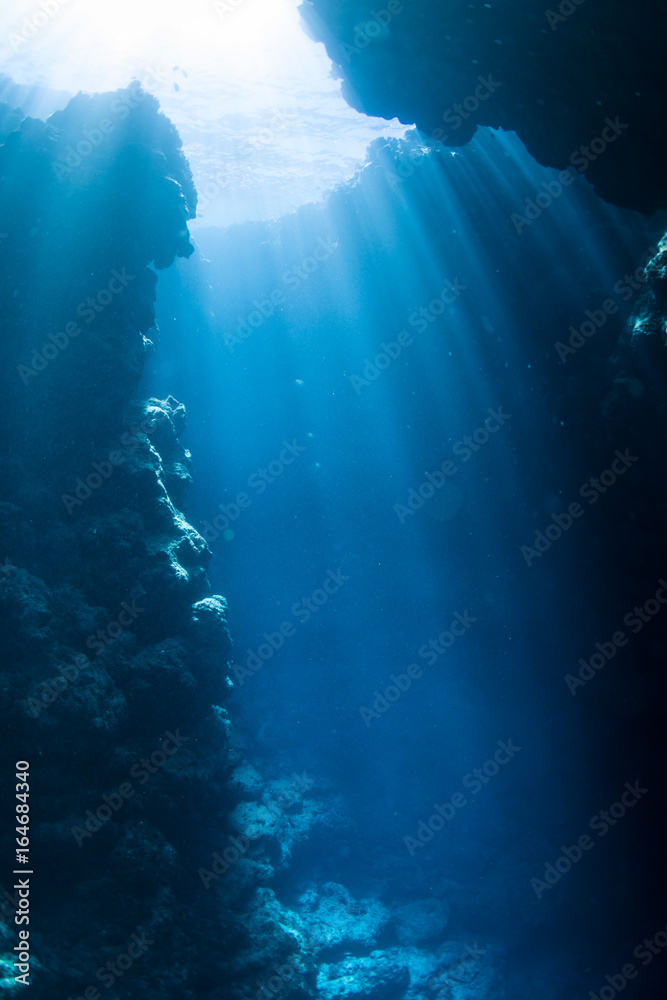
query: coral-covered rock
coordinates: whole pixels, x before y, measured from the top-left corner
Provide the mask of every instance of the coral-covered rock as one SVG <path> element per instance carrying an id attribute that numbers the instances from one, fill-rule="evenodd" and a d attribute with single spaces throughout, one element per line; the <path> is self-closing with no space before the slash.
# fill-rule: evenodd
<path id="1" fill-rule="evenodd" d="M 504 995 L 504 955 L 498 948 L 481 945 L 476 941 L 472 943 L 459 944 L 455 942 L 447 942 L 436 952 L 436 963 L 428 977 L 427 984 L 430 995 L 440 998 L 452 998 L 452 1000 L 493 1000 Z"/>
<path id="2" fill-rule="evenodd" d="M 441 936 L 447 924 L 449 917 L 449 908 L 446 903 L 434 898 L 415 901 L 392 909 L 392 915 L 400 944 L 405 946 L 418 945 L 433 941 Z"/>
<path id="3" fill-rule="evenodd" d="M 629 325 L 632 338 L 638 340 L 645 337 L 655 338 L 662 346 L 667 346 L 667 235 L 658 244 L 656 252 L 647 264 L 643 276 L 647 286 L 637 305 Z"/>
<path id="4" fill-rule="evenodd" d="M 354 998 L 367 998 L 367 1000 L 402 1000 L 409 983 L 409 972 L 405 965 L 396 962 L 393 957 L 377 950 L 366 957 L 350 957 L 333 964 L 323 964 L 319 969 L 317 981 L 318 995 L 329 1000 L 354 1000 Z"/>
<path id="5" fill-rule="evenodd" d="M 344 946 L 362 946 L 367 949 L 375 948 L 383 930 L 390 920 L 389 910 L 377 900 L 369 899 L 355 900 L 344 886 L 334 883 L 325 883 L 317 893 L 316 900 L 308 898 L 304 901 L 309 911 L 307 925 L 310 945 L 317 952 L 324 952 Z"/>
<path id="6" fill-rule="evenodd" d="M 275 836 L 278 828 L 279 816 L 260 803 L 254 802 L 245 802 L 238 805 L 230 816 L 230 822 L 235 830 L 251 841 L 256 841 L 262 838 Z"/>
<path id="7" fill-rule="evenodd" d="M 315 997 L 315 968 L 309 955 L 304 951 L 303 934 L 295 915 L 280 904 L 272 890 L 267 888 L 258 888 L 246 907 L 246 912 L 237 926 L 234 948 L 226 958 L 227 983 L 241 979 L 253 984 L 252 992 L 271 990 L 295 998 Z M 226 995 L 239 998 L 244 995 L 232 986 L 226 985 Z"/>
<path id="8" fill-rule="evenodd" d="M 179 509 L 190 478 L 188 453 L 179 442 L 185 419 L 184 407 L 172 398 L 133 402 L 155 319 L 156 268 L 193 252 L 186 230 L 197 200 L 179 138 L 152 98 L 135 87 L 113 94 L 77 97 L 47 124 L 25 119 L 0 146 L 0 290 L 3 312 L 0 466 L 2 485 L 0 604 L 5 657 L 0 675 L 0 708 L 6 721 L 5 746 L 31 758 L 31 790 L 39 804 L 32 829 L 32 847 L 40 860 L 43 923 L 31 931 L 35 996 L 81 994 L 96 981 L 96 970 L 125 951 L 134 933 L 152 940 L 133 973 L 133 988 L 149 999 L 167 990 L 191 998 L 200 967 L 199 942 L 187 929 L 199 924 L 204 940 L 220 917 L 210 915 L 195 872 L 226 802 L 231 727 L 222 704 L 229 691 L 226 669 L 230 646 L 224 599 L 211 595 L 206 573 L 211 551 Z M 115 124 L 107 140 L 78 163 L 72 154 L 83 130 L 106 118 Z M 249 892 L 267 873 L 252 869 L 247 878 Z M 4 111 L 2 129 L 18 122 Z M 2 765 L 2 783 L 13 769 Z"/>
<path id="9" fill-rule="evenodd" d="M 263 784 L 261 775 L 249 762 L 245 761 L 235 769 L 230 776 L 230 788 L 234 791 L 238 793 L 241 798 L 252 800 L 260 797 L 263 789 Z"/>

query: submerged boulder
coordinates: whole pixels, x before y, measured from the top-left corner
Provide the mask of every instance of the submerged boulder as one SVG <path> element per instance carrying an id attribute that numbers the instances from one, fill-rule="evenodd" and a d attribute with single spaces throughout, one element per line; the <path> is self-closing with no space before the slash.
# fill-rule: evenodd
<path id="1" fill-rule="evenodd" d="M 353 1000 L 358 997 L 367 1000 L 402 1000 L 409 985 L 410 977 L 408 969 L 405 965 L 395 961 L 394 957 L 380 951 L 375 951 L 365 957 L 349 957 L 340 962 L 320 965 L 317 980 L 318 995 L 326 1000 Z"/>
<path id="2" fill-rule="evenodd" d="M 355 900 L 345 887 L 337 883 L 329 882 L 307 893 L 302 899 L 302 903 L 308 911 L 307 930 L 310 946 L 319 953 L 337 949 L 343 946 L 362 946 L 368 949 L 376 946 L 383 930 L 390 921 L 390 911 L 377 899 Z"/>
<path id="3" fill-rule="evenodd" d="M 446 926 L 449 918 L 449 908 L 446 903 L 436 899 L 422 899 L 398 907 L 392 911 L 392 916 L 396 926 L 397 935 L 401 946 L 417 945 L 434 940 L 440 937 Z"/>

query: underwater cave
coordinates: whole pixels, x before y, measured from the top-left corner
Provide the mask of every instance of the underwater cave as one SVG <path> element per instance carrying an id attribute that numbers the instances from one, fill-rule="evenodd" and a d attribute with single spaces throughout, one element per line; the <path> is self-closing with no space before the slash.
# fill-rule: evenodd
<path id="1" fill-rule="evenodd" d="M 656 0 L 492 0 L 88 0 L 7 0 L 0 15 L 0 215 L 1 375 L 0 618 L 2 661 L 0 986 L 5 996 L 43 1000 L 598 1000 L 663 998 L 667 972 L 664 784 L 667 605 L 667 211 L 664 53 L 667 7 Z"/>

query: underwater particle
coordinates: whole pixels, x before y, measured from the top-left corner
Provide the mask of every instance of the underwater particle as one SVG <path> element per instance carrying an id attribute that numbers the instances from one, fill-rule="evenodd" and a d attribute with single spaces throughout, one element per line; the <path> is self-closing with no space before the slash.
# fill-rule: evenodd
<path id="1" fill-rule="evenodd" d="M 223 539 L 226 541 L 232 541 L 235 536 L 235 532 L 230 529 L 226 529 L 223 533 Z"/>

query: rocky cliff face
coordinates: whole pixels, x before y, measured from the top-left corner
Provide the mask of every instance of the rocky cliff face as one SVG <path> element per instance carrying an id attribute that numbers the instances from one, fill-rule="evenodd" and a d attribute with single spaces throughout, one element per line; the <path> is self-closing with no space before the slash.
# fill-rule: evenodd
<path id="1" fill-rule="evenodd" d="M 354 107 L 369 114 L 414 124 L 433 141 L 456 147 L 467 143 L 479 125 L 516 131 L 532 155 L 544 165 L 583 172 L 606 200 L 648 213 L 667 204 L 661 172 L 665 156 L 664 89 L 658 76 L 667 14 L 659 0 L 644 0 L 630 6 L 618 0 L 567 0 L 549 5 L 540 0 L 516 0 L 510 3 L 426 0 L 391 0 L 373 5 L 367 0 L 309 0 L 300 9 L 313 37 L 324 42 L 343 82 L 345 96 Z"/>
<path id="2" fill-rule="evenodd" d="M 33 875 L 31 952 L 34 996 L 60 995 L 161 996 L 178 986 L 182 996 L 197 996 L 214 935 L 212 894 L 204 893 L 196 870 L 222 840 L 235 799 L 225 783 L 240 753 L 230 751 L 231 728 L 223 706 L 229 686 L 226 669 L 230 646 L 224 599 L 210 594 L 206 576 L 208 546 L 178 510 L 189 479 L 189 456 L 179 443 L 186 412 L 174 399 L 134 401 L 154 322 L 155 271 L 192 252 L 187 231 L 197 200 L 177 134 L 151 98 L 135 87 L 109 95 L 76 98 L 46 124 L 27 118 L 0 146 L 0 246 L 3 313 L 2 470 L 2 714 L 6 737 L 2 781 L 9 802 L 16 754 L 29 762 L 32 807 L 31 844 Z M 2 933 L 8 952 L 15 943 L 16 892 L 5 884 Z M 14 856 L 14 833 L 4 825 L 3 854 Z M 10 960 L 3 961 L 4 987 L 14 982 Z M 15 126 L 20 116 L 4 114 L 3 121 Z"/>

